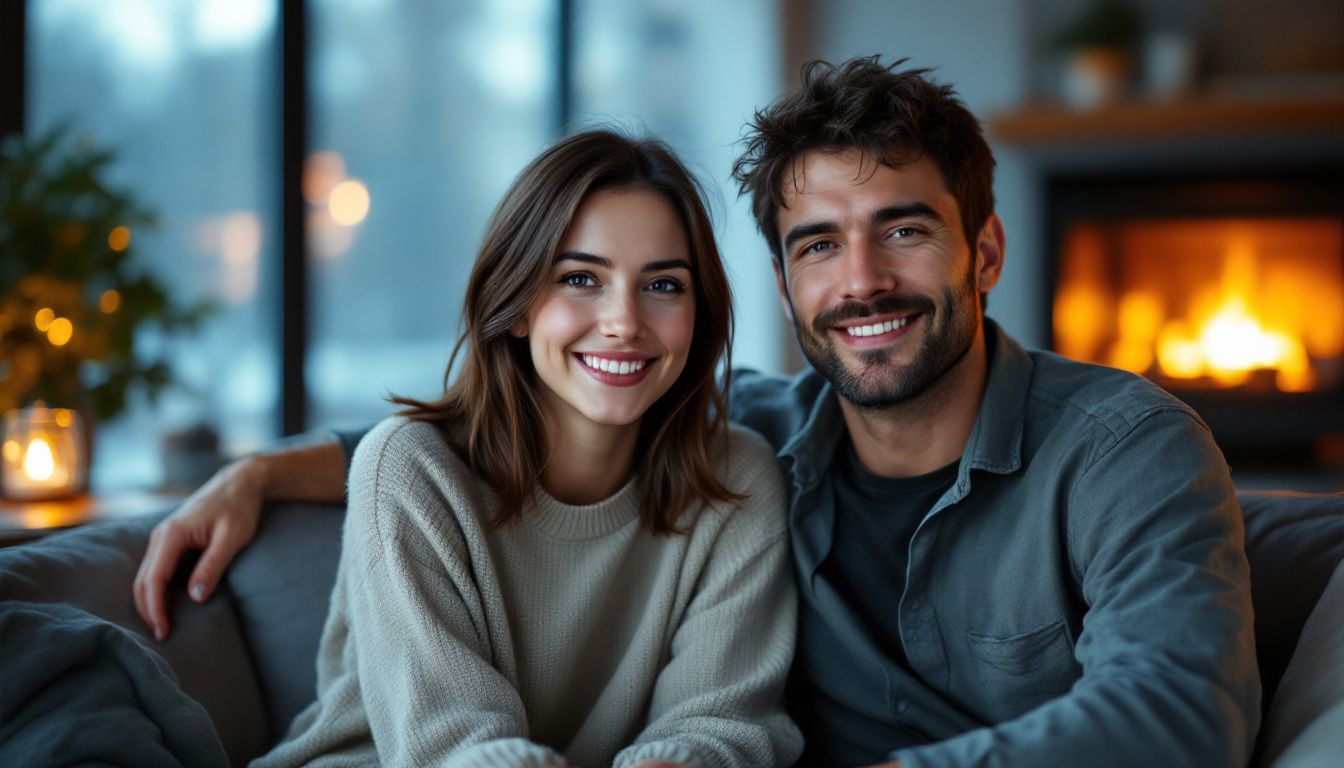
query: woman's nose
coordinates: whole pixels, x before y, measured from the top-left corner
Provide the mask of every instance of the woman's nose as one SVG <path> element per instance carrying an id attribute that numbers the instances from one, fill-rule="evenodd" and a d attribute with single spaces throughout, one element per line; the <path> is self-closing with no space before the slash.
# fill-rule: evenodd
<path id="1" fill-rule="evenodd" d="M 642 335 L 642 323 L 637 299 L 624 293 L 613 292 L 603 302 L 599 323 L 599 331 L 607 336 L 624 340 L 632 340 Z"/>

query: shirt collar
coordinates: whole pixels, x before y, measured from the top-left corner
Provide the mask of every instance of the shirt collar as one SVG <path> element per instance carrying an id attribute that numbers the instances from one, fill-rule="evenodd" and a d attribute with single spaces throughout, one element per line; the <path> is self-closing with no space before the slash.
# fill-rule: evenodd
<path id="1" fill-rule="evenodd" d="M 961 461 L 959 484 L 963 484 L 970 468 L 1005 474 L 1020 470 L 1026 404 L 1029 394 L 1034 365 L 1027 352 L 987 317 L 984 323 L 987 349 L 989 353 L 988 378 L 978 414 Z M 846 429 L 834 387 L 827 381 L 821 388 L 803 425 L 779 452 L 780 457 L 790 460 L 796 488 L 805 490 L 815 486 L 829 467 Z M 805 377 L 822 375 L 814 370 L 806 372 Z"/>
<path id="2" fill-rule="evenodd" d="M 989 359 L 988 376 L 979 411 L 962 458 L 963 471 L 978 469 L 999 474 L 1008 474 L 1021 468 L 1026 405 L 1030 394 L 1034 365 L 1026 350 L 1000 329 L 994 321 L 986 318 L 984 325 Z"/>

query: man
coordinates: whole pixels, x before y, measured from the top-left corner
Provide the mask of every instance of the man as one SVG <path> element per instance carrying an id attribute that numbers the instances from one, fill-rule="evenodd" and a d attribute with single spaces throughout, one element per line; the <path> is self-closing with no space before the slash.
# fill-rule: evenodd
<path id="1" fill-rule="evenodd" d="M 904 765 L 1244 765 L 1260 716 L 1248 578 L 1240 517 L 1225 463 L 1202 421 L 1183 404 L 1136 376 L 1023 349 L 983 315 L 984 299 L 1003 270 L 1004 232 L 992 209 L 993 160 L 978 124 L 950 88 L 931 83 L 925 71 L 883 67 L 875 57 L 807 68 L 802 86 L 757 114 L 734 172 L 772 249 L 780 296 L 812 369 L 790 379 L 737 371 L 732 380 L 732 415 L 770 439 L 791 481 L 789 514 L 802 607 L 793 705 L 808 740 L 808 764 L 863 765 L 889 760 Z M 137 604 L 160 635 L 166 628 L 161 593 L 184 547 L 207 547 L 191 582 L 194 597 L 206 596 L 227 562 L 252 533 L 261 498 L 338 498 L 345 449 L 331 443 L 247 461 L 226 470 L 155 533 L 137 584 Z"/>

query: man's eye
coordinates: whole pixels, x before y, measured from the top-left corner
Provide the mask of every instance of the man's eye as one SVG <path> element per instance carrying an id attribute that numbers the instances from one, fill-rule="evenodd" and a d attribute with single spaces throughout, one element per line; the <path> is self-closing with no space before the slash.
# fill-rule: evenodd
<path id="1" fill-rule="evenodd" d="M 901 226 L 892 230 L 890 237 L 894 239 L 906 239 L 920 235 L 922 232 L 919 228 L 912 226 Z"/>
<path id="2" fill-rule="evenodd" d="M 680 281 L 670 278 L 660 278 L 651 282 L 647 288 L 657 293 L 674 294 L 679 294 L 684 293 L 685 287 Z"/>
<path id="3" fill-rule="evenodd" d="M 822 252 L 833 247 L 833 243 L 829 241 L 821 241 L 811 244 L 801 250 L 799 256 Z"/>
<path id="4" fill-rule="evenodd" d="M 579 272 L 565 274 L 559 282 L 564 285 L 579 288 L 596 286 L 598 281 L 590 274 Z"/>

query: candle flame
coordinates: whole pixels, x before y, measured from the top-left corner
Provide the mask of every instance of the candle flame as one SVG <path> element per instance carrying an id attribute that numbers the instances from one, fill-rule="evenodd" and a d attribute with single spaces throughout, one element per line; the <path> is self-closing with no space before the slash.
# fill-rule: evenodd
<path id="1" fill-rule="evenodd" d="M 48 481 L 55 472 L 55 460 L 50 446 L 43 438 L 35 438 L 28 443 L 23 463 L 24 473 L 31 479 L 37 481 Z"/>

